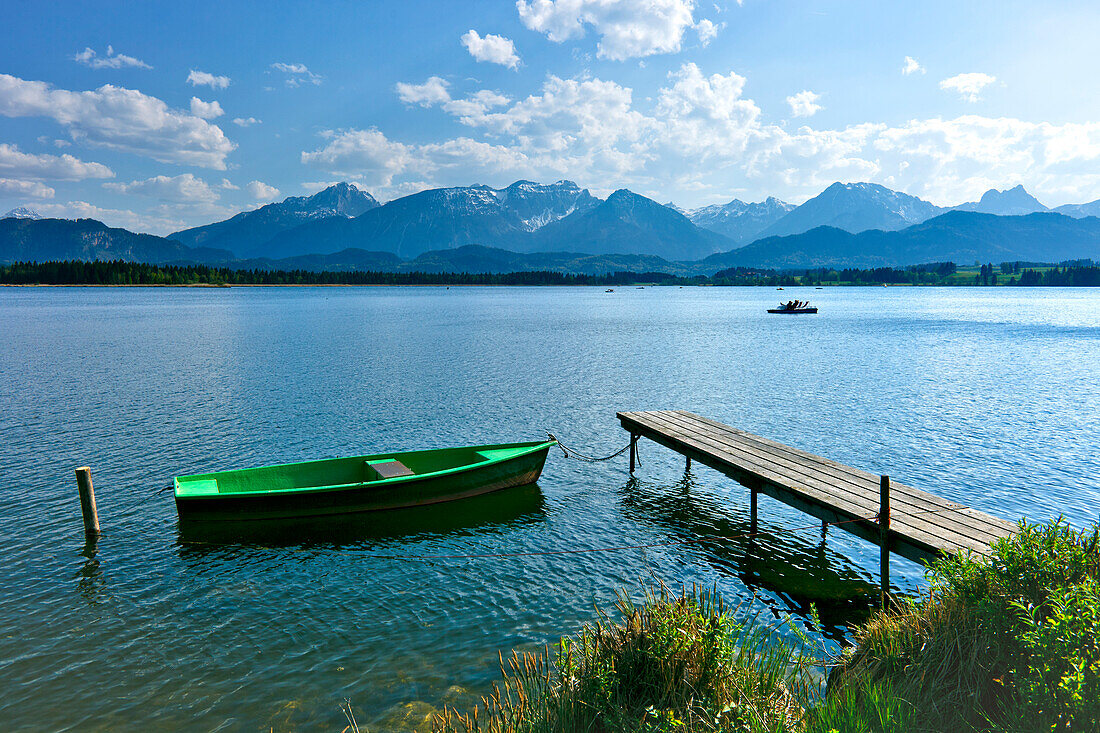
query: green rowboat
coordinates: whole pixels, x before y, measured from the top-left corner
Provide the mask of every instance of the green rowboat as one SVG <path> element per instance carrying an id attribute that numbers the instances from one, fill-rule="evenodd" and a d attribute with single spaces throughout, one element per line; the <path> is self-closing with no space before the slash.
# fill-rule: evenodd
<path id="1" fill-rule="evenodd" d="M 360 456 L 175 477 L 173 490 L 180 519 L 228 520 L 280 518 L 334 514 L 413 507 L 454 500 L 535 482 L 540 476 L 549 449 L 556 441 L 541 441 Z"/>

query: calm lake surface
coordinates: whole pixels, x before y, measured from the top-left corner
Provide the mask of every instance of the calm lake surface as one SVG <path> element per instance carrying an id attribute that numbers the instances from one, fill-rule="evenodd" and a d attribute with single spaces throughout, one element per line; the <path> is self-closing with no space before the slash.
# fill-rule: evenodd
<path id="1" fill-rule="evenodd" d="M 737 535 L 748 529 L 747 489 L 660 447 L 643 441 L 637 480 L 628 480 L 625 457 L 597 465 L 568 460 L 554 449 L 538 485 L 428 509 L 211 531 L 180 530 L 169 487 L 173 475 L 380 451 L 540 439 L 549 431 L 588 454 L 607 454 L 627 443 L 616 410 L 684 408 L 913 485 L 1004 518 L 1065 516 L 1079 527 L 1100 514 L 1100 291 L 1085 289 L 813 289 L 651 288 L 466 288 L 0 289 L 0 521 L 4 577 L 0 592 L 0 719 L 5 730 L 334 730 L 346 725 L 339 704 L 346 698 L 370 730 L 401 729 L 400 718 L 445 703 L 466 706 L 498 677 L 497 651 L 536 647 L 593 619 L 595 606 L 609 609 L 619 588 L 635 598 L 656 581 L 717 586 L 745 618 L 771 623 L 789 613 L 800 625 L 816 603 L 833 646 L 874 601 L 878 549 L 835 529 L 822 547 L 814 520 L 765 497 L 759 505 L 763 537 L 625 551 L 513 558 L 415 559 L 421 555 L 523 552 L 674 542 L 705 534 Z M 91 464 L 104 532 L 95 548 L 85 547 L 72 469 Z M 784 317 L 764 314 L 780 298 L 811 299 L 822 308 L 818 316 Z M 921 567 L 895 558 L 895 586 L 910 593 L 920 587 Z"/>

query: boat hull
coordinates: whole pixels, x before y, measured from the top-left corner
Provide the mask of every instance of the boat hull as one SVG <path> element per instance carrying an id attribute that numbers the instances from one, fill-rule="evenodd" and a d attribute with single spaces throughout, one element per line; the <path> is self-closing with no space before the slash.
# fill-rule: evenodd
<path id="1" fill-rule="evenodd" d="M 180 491 L 180 482 L 193 476 L 176 479 L 176 506 L 181 520 L 215 520 L 270 519 L 355 513 L 421 506 L 462 499 L 535 482 L 540 477 L 548 451 L 553 442 L 483 447 L 491 450 L 519 446 L 530 448 L 508 458 L 393 479 L 339 485 L 271 490 L 257 490 L 189 496 Z M 403 458 L 416 453 L 339 459 L 345 461 Z M 258 472 L 290 467 L 268 467 L 250 470 Z M 205 475 L 214 477 L 236 472 Z M 311 464 L 295 464 L 305 468 Z M 314 464 L 333 463 L 321 461 Z"/>
<path id="2" fill-rule="evenodd" d="M 815 314 L 819 311 L 817 307 L 810 307 L 812 308 L 790 309 L 768 309 L 767 313 L 780 314 Z"/>

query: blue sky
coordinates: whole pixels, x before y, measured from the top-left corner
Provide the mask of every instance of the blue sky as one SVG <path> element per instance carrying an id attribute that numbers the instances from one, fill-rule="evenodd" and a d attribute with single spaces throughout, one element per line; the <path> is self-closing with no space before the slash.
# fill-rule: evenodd
<path id="1" fill-rule="evenodd" d="M 696 2 L 689 0 L 521 0 L 517 2 L 419 2 L 244 3 L 224 1 L 178 3 L 57 3 L 47 13 L 32 2 L 6 8 L 7 39 L 0 47 L 0 211 L 23 204 L 53 216 L 92 216 L 113 225 L 162 234 L 348 179 L 383 201 L 429 187 L 570 179 L 602 196 L 621 187 L 687 207 L 773 195 L 799 203 L 834 181 L 872 181 L 946 205 L 974 199 L 987 189 L 1023 184 L 1049 206 L 1100 199 L 1100 8 L 1097 3 L 782 1 Z"/>

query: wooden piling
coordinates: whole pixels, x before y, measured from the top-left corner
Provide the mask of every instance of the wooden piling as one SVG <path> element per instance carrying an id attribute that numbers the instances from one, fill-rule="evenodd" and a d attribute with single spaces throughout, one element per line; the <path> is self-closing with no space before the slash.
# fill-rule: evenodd
<path id="1" fill-rule="evenodd" d="M 879 522 L 880 535 L 879 539 L 880 551 L 880 567 L 881 601 L 884 609 L 887 605 L 889 594 L 889 566 L 890 544 L 889 540 L 890 520 L 890 481 L 889 476 L 883 475 L 880 479 L 880 499 Z"/>
<path id="2" fill-rule="evenodd" d="M 750 524 L 750 532 L 754 535 L 757 531 L 757 505 L 758 501 L 757 497 L 758 493 L 755 488 L 750 488 L 750 495 L 751 496 L 750 503 L 751 509 L 750 513 L 751 517 Z"/>
<path id="3" fill-rule="evenodd" d="M 638 435 L 632 433 L 630 438 L 629 461 L 629 471 L 632 476 L 635 471 L 635 466 Z"/>
<path id="4" fill-rule="evenodd" d="M 691 460 L 690 456 L 686 458 L 685 472 L 686 472 L 690 471 L 691 467 Z"/>
<path id="5" fill-rule="evenodd" d="M 100 528 L 90 469 L 86 466 L 75 469 L 85 532 L 87 536 L 94 536 L 99 534 Z"/>

